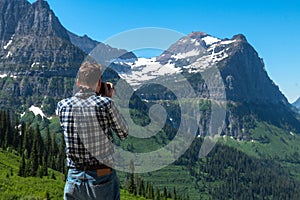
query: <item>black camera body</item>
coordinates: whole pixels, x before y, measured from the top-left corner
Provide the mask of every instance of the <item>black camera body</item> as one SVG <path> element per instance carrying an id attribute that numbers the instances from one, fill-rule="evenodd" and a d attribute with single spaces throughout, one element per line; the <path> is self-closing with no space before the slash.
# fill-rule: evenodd
<path id="1" fill-rule="evenodd" d="M 111 89 L 111 85 L 109 84 L 104 83 L 106 82 L 101 82 L 100 91 L 96 94 L 99 96 L 105 96 L 105 84 L 107 88 L 109 91 Z"/>

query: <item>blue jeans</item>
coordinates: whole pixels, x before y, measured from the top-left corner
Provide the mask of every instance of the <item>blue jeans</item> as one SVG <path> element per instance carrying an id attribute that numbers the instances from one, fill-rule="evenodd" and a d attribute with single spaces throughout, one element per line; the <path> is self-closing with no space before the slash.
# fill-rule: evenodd
<path id="1" fill-rule="evenodd" d="M 64 191 L 64 200 L 90 200 L 94 199 L 101 200 L 120 200 L 120 191 L 118 179 L 117 175 L 115 170 L 112 170 L 111 174 L 98 177 L 96 171 L 85 171 L 74 169 L 69 169 L 66 183 Z"/>

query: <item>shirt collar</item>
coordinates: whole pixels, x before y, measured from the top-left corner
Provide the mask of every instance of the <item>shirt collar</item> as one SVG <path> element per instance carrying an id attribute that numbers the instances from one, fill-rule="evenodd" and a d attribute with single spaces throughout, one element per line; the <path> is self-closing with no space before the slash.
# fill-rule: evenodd
<path id="1" fill-rule="evenodd" d="M 83 99 L 87 98 L 91 96 L 94 96 L 95 95 L 95 91 L 93 89 L 87 88 L 80 88 L 80 91 L 79 92 L 75 94 L 75 97 L 83 98 Z"/>

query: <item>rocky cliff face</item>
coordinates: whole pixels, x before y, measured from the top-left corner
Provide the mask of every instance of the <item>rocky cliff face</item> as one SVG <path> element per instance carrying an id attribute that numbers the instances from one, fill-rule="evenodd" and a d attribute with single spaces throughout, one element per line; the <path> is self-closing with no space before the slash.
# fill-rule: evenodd
<path id="1" fill-rule="evenodd" d="M 61 67 L 65 67 L 76 68 L 86 55 L 82 50 L 72 44 L 67 31 L 61 24 L 50 8 L 47 2 L 43 0 L 39 0 L 32 4 L 31 4 L 25 0 L 1 0 L 0 3 L 1 16 L 0 27 L 0 37 L 1 41 L 0 52 L 1 71 L 11 70 L 12 67 L 16 70 L 33 69 L 57 69 Z"/>
<path id="2" fill-rule="evenodd" d="M 267 73 L 262 59 L 258 55 L 252 46 L 246 41 L 245 37 L 241 35 L 237 35 L 231 39 L 237 42 L 233 44 L 232 49 L 231 56 L 220 65 L 221 72 L 226 85 L 226 90 L 227 98 L 234 101 L 248 102 L 275 103 L 281 103 L 288 104 L 288 102 L 284 95 L 281 93 L 278 87 L 269 77 Z"/>

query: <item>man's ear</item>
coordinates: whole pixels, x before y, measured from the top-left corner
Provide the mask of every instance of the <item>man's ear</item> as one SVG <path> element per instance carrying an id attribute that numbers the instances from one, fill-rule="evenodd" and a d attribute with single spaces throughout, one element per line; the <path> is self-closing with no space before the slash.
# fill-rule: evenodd
<path id="1" fill-rule="evenodd" d="M 81 86 L 80 85 L 80 83 L 78 79 L 77 78 L 76 84 L 77 82 L 77 87 Z"/>
<path id="2" fill-rule="evenodd" d="M 96 92 L 99 92 L 101 87 L 101 80 L 99 80 L 96 86 Z"/>

